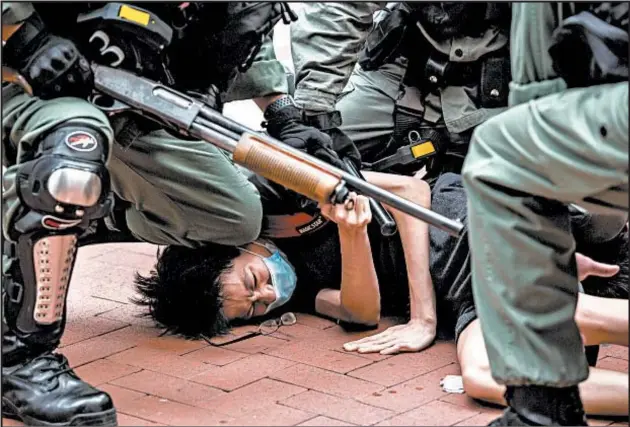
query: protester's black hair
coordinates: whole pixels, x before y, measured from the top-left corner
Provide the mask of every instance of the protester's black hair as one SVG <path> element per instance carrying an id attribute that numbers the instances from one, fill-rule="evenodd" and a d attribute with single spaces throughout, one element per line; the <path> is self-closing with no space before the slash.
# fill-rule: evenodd
<path id="1" fill-rule="evenodd" d="M 598 277 L 590 276 L 582 282 L 585 293 L 601 297 L 627 299 L 629 298 L 628 283 L 630 267 L 628 250 L 629 248 L 629 236 L 627 225 L 616 237 L 607 242 L 594 244 L 578 243 L 576 250 L 581 253 L 595 260 L 603 263 L 619 265 L 620 269 L 618 274 L 610 278 Z"/>
<path id="2" fill-rule="evenodd" d="M 240 253 L 237 248 L 214 244 L 207 244 L 200 248 L 190 248 L 179 246 L 167 246 L 158 256 L 157 264 L 147 277 L 136 273 L 135 284 L 140 296 L 134 300 L 135 303 L 149 308 L 145 315 L 152 318 L 166 332 L 190 338 L 209 338 L 229 332 L 230 324 L 221 311 L 222 305 L 221 288 L 218 280 L 221 275 L 232 268 L 232 262 Z"/>

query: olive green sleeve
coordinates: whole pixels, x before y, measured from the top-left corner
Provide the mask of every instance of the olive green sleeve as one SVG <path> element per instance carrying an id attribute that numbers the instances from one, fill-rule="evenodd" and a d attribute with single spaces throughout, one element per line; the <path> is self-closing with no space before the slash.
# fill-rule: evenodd
<path id="1" fill-rule="evenodd" d="M 337 97 L 346 84 L 357 61 L 358 55 L 373 24 L 373 14 L 387 3 L 367 2 L 341 2 L 325 3 L 306 3 L 298 13 L 298 21 L 291 25 L 291 48 L 296 77 L 296 88 L 294 97 L 297 104 L 309 111 L 318 112 L 333 110 Z"/>
<path id="2" fill-rule="evenodd" d="M 563 79 L 558 77 L 553 68 L 553 62 L 548 50 L 551 45 L 553 32 L 558 26 L 554 12 L 558 4 L 550 2 L 517 2 L 512 4 L 512 20 L 510 40 L 512 80 L 510 84 L 509 105 L 513 106 L 537 98 L 562 91 L 567 87 Z"/>
<path id="3" fill-rule="evenodd" d="M 262 46 L 250 68 L 244 73 L 237 73 L 232 81 L 228 90 L 223 96 L 223 101 L 228 102 L 255 98 L 275 94 L 283 94 L 288 93 L 288 85 L 286 72 L 284 67 L 280 61 L 276 59 L 273 43 L 272 34 L 265 38 L 265 41 Z"/>

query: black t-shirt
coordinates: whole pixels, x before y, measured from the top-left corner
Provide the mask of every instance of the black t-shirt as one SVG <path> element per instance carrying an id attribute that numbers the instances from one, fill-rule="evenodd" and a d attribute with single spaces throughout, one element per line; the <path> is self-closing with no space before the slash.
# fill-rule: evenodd
<path id="1" fill-rule="evenodd" d="M 341 282 L 341 255 L 339 237 L 336 224 L 330 222 L 313 232 L 292 238 L 276 238 L 272 240 L 286 255 L 290 263 L 294 266 L 298 280 L 296 290 L 286 308 L 293 311 L 314 312 L 316 294 L 324 288 L 339 289 Z M 455 289 L 454 299 L 470 284 L 467 233 L 457 239 L 434 227 L 430 227 L 430 270 L 438 302 L 438 320 L 449 329 L 457 314 L 451 297 Z M 389 237 L 382 236 L 377 225 L 373 222 L 368 228 L 373 260 L 378 279 L 381 296 L 382 316 L 409 316 L 409 293 L 406 266 L 403 249 L 399 234 Z M 466 199 L 459 174 L 444 174 L 435 182 L 432 193 L 432 209 L 445 216 L 466 222 Z M 260 192 L 265 214 L 277 214 L 295 211 L 296 207 L 292 202 L 284 203 L 282 190 L 260 177 L 251 178 Z"/>

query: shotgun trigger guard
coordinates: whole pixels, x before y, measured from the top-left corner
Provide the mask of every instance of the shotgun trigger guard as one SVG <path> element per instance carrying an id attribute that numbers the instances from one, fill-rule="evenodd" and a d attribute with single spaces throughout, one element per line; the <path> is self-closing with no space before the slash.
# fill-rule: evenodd
<path id="1" fill-rule="evenodd" d="M 341 180 L 335 188 L 332 193 L 330 197 L 330 201 L 333 205 L 338 204 L 345 203 L 348 197 L 350 192 L 345 181 Z"/>

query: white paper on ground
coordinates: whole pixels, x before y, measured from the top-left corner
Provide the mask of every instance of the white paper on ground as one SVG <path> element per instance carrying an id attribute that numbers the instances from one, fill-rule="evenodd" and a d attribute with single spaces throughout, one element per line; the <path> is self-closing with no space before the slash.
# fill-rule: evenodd
<path id="1" fill-rule="evenodd" d="M 464 392 L 463 381 L 462 376 L 456 375 L 447 375 L 439 382 L 443 390 L 448 393 L 452 393 L 463 394 Z"/>

